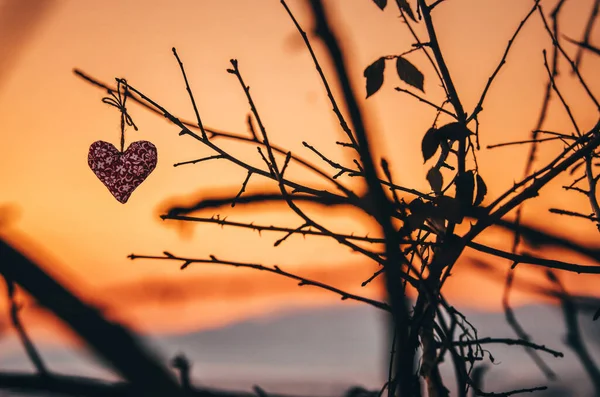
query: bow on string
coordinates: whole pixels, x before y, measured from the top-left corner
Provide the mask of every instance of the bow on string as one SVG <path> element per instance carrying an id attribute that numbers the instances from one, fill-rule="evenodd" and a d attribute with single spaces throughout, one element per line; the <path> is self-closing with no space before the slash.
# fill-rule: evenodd
<path id="1" fill-rule="evenodd" d="M 128 113 L 126 107 L 126 101 L 129 94 L 126 79 L 116 79 L 117 83 L 117 91 L 116 96 L 114 91 L 110 90 L 108 92 L 110 96 L 102 98 L 102 102 L 117 108 L 121 114 L 121 142 L 120 151 L 124 152 L 124 146 L 125 126 L 131 126 L 137 131 L 139 130 Z"/>

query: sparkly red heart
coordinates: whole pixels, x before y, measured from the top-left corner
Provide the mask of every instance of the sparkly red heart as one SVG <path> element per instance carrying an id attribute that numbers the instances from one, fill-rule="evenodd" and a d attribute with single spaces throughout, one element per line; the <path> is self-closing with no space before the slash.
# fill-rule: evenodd
<path id="1" fill-rule="evenodd" d="M 132 143 L 125 152 L 120 152 L 110 143 L 102 141 L 96 141 L 90 147 L 88 158 L 88 164 L 92 170 L 119 202 L 126 203 L 132 193 L 148 176 L 155 169 L 157 162 L 157 151 L 155 146 L 151 142 L 145 141 L 137 141 Z"/>

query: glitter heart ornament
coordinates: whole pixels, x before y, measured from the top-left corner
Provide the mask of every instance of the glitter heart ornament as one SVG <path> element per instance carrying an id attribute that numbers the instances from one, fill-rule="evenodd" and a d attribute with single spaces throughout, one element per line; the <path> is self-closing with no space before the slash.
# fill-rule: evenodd
<path id="1" fill-rule="evenodd" d="M 90 147 L 88 158 L 88 163 L 93 172 L 108 189 L 117 200 L 122 203 L 126 203 L 134 190 L 146 179 L 156 166 L 157 162 L 157 151 L 155 146 L 151 142 L 145 141 L 137 141 L 132 143 L 124 152 L 120 152 L 110 143 L 103 141 L 96 141 Z"/>

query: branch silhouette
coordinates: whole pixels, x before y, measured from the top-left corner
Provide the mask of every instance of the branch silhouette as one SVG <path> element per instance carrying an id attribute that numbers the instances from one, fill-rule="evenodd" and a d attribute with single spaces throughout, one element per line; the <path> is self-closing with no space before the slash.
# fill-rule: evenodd
<path id="1" fill-rule="evenodd" d="M 600 145 L 600 119 L 593 127 L 583 126 L 559 79 L 559 60 L 565 60 L 586 100 L 593 103 L 600 117 L 600 105 L 580 68 L 583 55 L 599 53 L 589 40 L 600 2 L 596 0 L 587 19 L 581 41 L 564 37 L 559 25 L 560 14 L 570 0 L 559 0 L 547 18 L 539 0 L 533 0 L 511 34 L 507 45 L 476 98 L 470 115 L 465 110 L 467 94 L 460 91 L 437 34 L 437 21 L 450 1 L 396 0 L 397 13 L 413 41 L 408 48 L 378 58 L 363 71 L 368 99 L 383 87 L 386 62 L 394 61 L 401 86 L 394 87 L 437 113 L 420 145 L 424 160 L 434 164 L 428 171 L 429 192 L 397 184 L 387 158 L 377 158 L 373 149 L 374 137 L 349 70 L 351 58 L 340 41 L 341 33 L 331 25 L 330 12 L 319 0 L 308 1 L 314 21 L 314 36 L 308 36 L 285 1 L 281 0 L 282 7 L 305 45 L 344 138 L 336 144 L 351 155 L 342 162 L 306 139 L 302 141 L 305 150 L 319 161 L 319 166 L 276 144 L 260 112 L 261 104 L 252 96 L 238 59 L 231 59 L 227 71 L 237 80 L 248 103 L 247 134 L 238 134 L 205 127 L 185 64 L 176 49 L 172 48 L 196 121 L 182 120 L 129 80 L 117 79 L 117 83 L 126 86 L 126 96 L 144 108 L 163 117 L 180 129 L 180 136 L 190 137 L 212 151 L 204 157 L 174 163 L 174 167 L 198 165 L 215 160 L 236 164 L 246 177 L 227 194 L 200 197 L 185 205 L 172 204 L 160 215 L 163 220 L 201 223 L 277 234 L 276 248 L 293 235 L 316 236 L 341 244 L 381 266 L 362 286 L 383 277 L 387 300 L 381 301 L 356 294 L 273 267 L 249 261 L 229 261 L 210 256 L 206 259 L 177 256 L 165 251 L 162 256 L 131 254 L 130 259 L 180 261 L 182 270 L 195 263 L 249 268 L 272 273 L 332 292 L 342 298 L 364 303 L 392 314 L 390 362 L 386 372 L 387 381 L 377 393 L 357 388 L 348 391 L 348 396 L 388 392 L 388 397 L 420 396 L 422 387 L 430 397 L 450 396 L 449 381 L 443 378 L 440 366 L 449 356 L 452 361 L 457 395 L 503 396 L 545 390 L 544 386 L 493 392 L 481 390 L 486 367 L 477 364 L 494 358 L 481 345 L 500 344 L 525 348 L 539 368 L 551 378 L 555 374 L 542 358 L 563 357 L 560 351 L 534 342 L 518 322 L 509 301 L 518 266 L 529 265 L 548 271 L 600 274 L 600 247 L 580 243 L 573 237 L 564 237 L 525 222 L 522 213 L 524 204 L 532 201 L 560 177 L 570 174 L 574 181 L 563 189 L 585 195 L 591 212 L 557 208 L 550 211 L 565 216 L 584 218 L 599 225 L 600 214 L 596 186 L 600 177 L 594 173 Z M 512 47 L 537 11 L 552 46 L 551 52 L 541 51 L 547 83 L 537 124 L 528 139 L 492 144 L 488 148 L 530 145 L 524 176 L 509 188 L 492 198 L 478 165 L 480 120 L 494 84 L 509 60 Z M 460 265 L 466 248 L 511 262 L 504 279 L 503 304 L 507 320 L 516 333 L 516 338 L 479 337 L 475 326 L 445 299 L 445 282 Z M 189 379 L 189 361 L 177 361 L 183 388 L 126 332 L 107 323 L 96 313 L 93 321 L 108 334 L 116 334 L 122 341 L 119 350 L 97 351 L 117 368 L 129 382 L 85 388 L 92 381 L 69 378 L 55 380 L 65 390 L 80 390 L 81 394 L 105 391 L 107 396 L 130 392 L 129 387 L 143 387 L 155 393 L 161 388 L 194 395 L 211 392 L 194 388 Z M 218 215 L 203 216 L 201 212 L 235 206 L 249 209 L 256 204 L 279 204 L 299 218 L 292 225 L 240 222 Z M 362 212 L 378 222 L 372 233 L 362 236 L 346 231 L 338 232 L 329 226 L 327 218 L 317 220 L 303 207 L 329 210 L 335 208 Z M 562 301 L 571 344 L 592 379 L 598 370 L 591 365 L 572 317 L 578 307 L 557 280 L 554 289 L 536 286 L 533 291 Z M 546 126 L 552 97 L 559 100 L 563 116 L 571 122 L 574 133 L 553 132 Z M 512 250 L 482 244 L 477 238 L 497 227 L 513 233 Z M 254 150 L 258 166 L 236 157 L 219 143 L 223 140 L 242 142 Z M 530 251 L 550 247 L 583 255 L 593 263 L 574 263 Z M 326 189 L 294 179 L 288 170 L 298 166 L 329 185 Z M 70 317 L 65 320 L 97 349 L 106 341 Z M 563 144 L 555 157 L 539 167 L 535 162 L 540 146 Z M 329 77 L 313 49 L 314 40 L 321 42 L 332 69 Z M 75 68 L 75 75 L 111 94 L 116 90 Z M 419 57 L 429 63 L 438 80 L 432 85 L 418 67 Z M 261 176 L 272 184 L 271 190 L 251 191 L 250 186 Z M 50 299 L 23 279 L 1 271 L 9 279 Z M 574 61 L 563 47 L 564 40 L 579 47 Z M 29 379 L 41 389 L 52 387 L 37 374 Z M 0 379 L 24 385 L 25 378 L 14 375 Z M 84 312 L 89 309 L 73 296 L 63 293 Z M 379 9 L 386 10 L 387 0 L 371 0 Z M 443 98 L 434 100 L 429 90 L 438 89 Z M 597 301 L 586 301 L 585 308 L 597 307 Z M 333 81 L 340 91 L 340 98 L 334 96 Z M 267 393 L 257 386 L 255 393 L 262 397 Z M 132 369 L 131 360 L 138 360 L 142 365 Z M 59 316 L 68 316 L 50 303 Z M 123 357 L 129 348 L 134 356 Z M 414 302 L 407 296 L 414 292 Z"/>
<path id="2" fill-rule="evenodd" d="M 133 389 L 143 395 L 152 396 L 183 396 L 181 389 L 170 373 L 144 348 L 139 340 L 124 327 L 104 320 L 96 310 L 84 303 L 41 269 L 34 263 L 4 240 L 0 240 L 0 272 L 6 278 L 20 285 L 39 302 L 50 310 L 82 337 L 96 354 L 101 357 L 121 375 L 130 382 Z"/>

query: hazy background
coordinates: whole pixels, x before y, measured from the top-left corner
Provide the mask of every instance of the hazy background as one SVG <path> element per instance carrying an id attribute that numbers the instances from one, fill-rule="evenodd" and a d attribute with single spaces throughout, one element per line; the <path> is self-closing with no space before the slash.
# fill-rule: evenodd
<path id="1" fill-rule="evenodd" d="M 0 0 L 0 176 L 1 234 L 18 242 L 26 235 L 45 258 L 44 267 L 88 299 L 107 309 L 111 316 L 148 335 L 166 358 L 182 350 L 193 359 L 197 381 L 241 388 L 262 381 L 289 391 L 292 382 L 323 384 L 315 392 L 329 392 L 327 384 L 380 386 L 386 358 L 383 317 L 377 312 L 309 287 L 298 288 L 295 282 L 252 271 L 197 265 L 181 272 L 177 262 L 126 259 L 130 253 L 158 255 L 165 250 L 182 256 L 223 258 L 274 265 L 367 296 L 383 298 L 381 286 L 359 287 L 378 267 L 335 243 L 322 238 L 293 236 L 276 249 L 271 245 L 283 235 L 237 230 L 212 225 L 184 226 L 157 217 L 172 203 L 188 203 L 198 198 L 237 192 L 247 173 L 222 160 L 175 168 L 172 164 L 213 154 L 162 118 L 130 103 L 129 111 L 140 130 L 126 132 L 126 145 L 140 139 L 152 141 L 158 149 L 158 166 L 124 206 L 115 200 L 86 165 L 89 145 L 99 139 L 119 143 L 119 112 L 100 102 L 105 93 L 73 75 L 74 67 L 108 83 L 120 76 L 179 116 L 193 120 L 193 112 L 171 49 L 174 45 L 183 59 L 205 126 L 246 134 L 247 101 L 235 77 L 226 72 L 231 58 L 236 58 L 272 140 L 319 165 L 319 160 L 301 145 L 304 140 L 341 162 L 349 159 L 334 141 L 344 138 L 310 58 L 294 26 L 278 1 L 152 1 Z M 522 177 L 528 146 L 487 150 L 485 145 L 527 138 L 537 119 L 546 81 L 541 49 L 551 47 L 539 17 L 535 14 L 524 28 L 490 92 L 480 119 L 482 151 L 478 155 L 480 169 L 489 186 L 488 201 Z M 532 4 L 523 0 L 449 0 L 435 9 L 434 18 L 444 54 L 466 109 L 472 109 L 513 32 Z M 418 189 L 428 189 L 419 141 L 433 120 L 434 111 L 392 88 L 402 86 L 389 62 L 382 90 L 363 103 L 379 154 L 389 159 L 396 182 Z M 357 93 L 364 98 L 363 69 L 381 56 L 403 53 L 412 42 L 392 4 L 383 13 L 369 0 L 325 1 L 343 43 Z M 446 297 L 472 317 L 483 335 L 512 336 L 501 314 L 502 276 L 509 263 L 489 260 L 499 275 L 484 274 L 472 266 L 469 258 L 483 258 L 469 250 L 447 285 Z M 59 324 L 32 306 L 22 314 L 53 370 L 104 375 Z M 527 223 L 556 225 L 549 231 L 595 245 L 598 233 L 590 222 L 568 221 L 547 211 L 552 206 L 588 212 L 587 204 L 579 195 L 562 193 L 566 177 L 548 186 L 524 212 Z M 564 350 L 559 309 L 524 291 L 516 290 L 511 298 L 536 341 Z M 302 223 L 284 207 L 259 206 L 217 212 L 234 220 L 297 227 Z M 562 62 L 558 82 L 583 130 L 596 124 L 596 112 Z M 508 357 L 490 373 L 490 381 L 518 374 L 524 382 L 535 383 L 542 376 L 521 350 L 494 349 Z M 334 229 L 365 234 L 374 224 L 359 213 L 337 210 L 316 214 Z M 581 37 L 592 0 L 569 1 L 561 16 L 561 30 L 571 37 Z M 0 369 L 30 369 L 11 331 L 6 328 L 0 339 Z M 426 97 L 439 104 L 443 94 L 426 59 L 418 52 L 408 56 L 425 74 Z M 565 274 L 563 280 L 570 291 L 597 295 L 598 276 Z M 553 101 L 546 128 L 571 133 L 571 128 L 558 101 Z M 595 92 L 600 92 L 599 57 L 585 56 L 582 70 Z M 549 361 L 559 374 L 562 368 L 582 377 L 577 386 L 590 387 L 572 355 L 562 359 Z M 289 6 L 308 33 L 313 23 L 303 1 L 288 1 Z M 508 250 L 511 236 L 497 232 L 485 235 L 479 240 Z M 257 161 L 255 148 L 220 141 L 235 154 Z M 521 265 L 518 279 L 544 283 L 538 269 Z M 539 153 L 538 167 L 561 150 L 560 145 L 548 145 Z M 332 75 L 323 46 L 312 41 L 326 73 Z M 253 176 L 249 191 L 272 186 Z M 582 318 L 582 327 L 592 330 L 591 318 Z M 342 178 L 349 185 L 359 190 L 358 182 Z M 595 29 L 591 43 L 598 43 L 600 33 Z M 547 11 L 557 2 L 541 1 Z M 322 183 L 299 173 L 308 183 Z"/>

